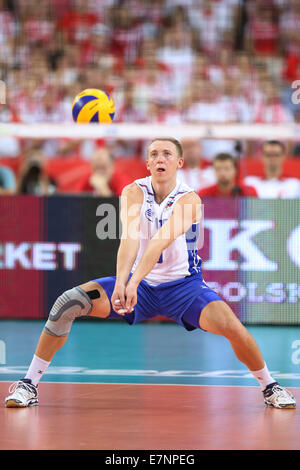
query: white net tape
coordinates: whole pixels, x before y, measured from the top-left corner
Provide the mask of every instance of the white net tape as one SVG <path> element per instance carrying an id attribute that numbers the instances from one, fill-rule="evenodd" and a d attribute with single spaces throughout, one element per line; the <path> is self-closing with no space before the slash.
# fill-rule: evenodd
<path id="1" fill-rule="evenodd" d="M 63 138 L 74 139 L 93 139 L 110 138 L 126 140 L 141 139 L 148 139 L 160 137 L 174 137 L 178 139 L 189 138 L 214 139 L 253 140 L 264 140 L 271 139 L 295 141 L 300 141 L 300 125 L 292 124 L 281 124 L 277 125 L 273 124 L 201 124 L 171 125 L 158 123 L 150 124 L 138 124 L 134 123 L 126 124 L 109 124 L 105 125 L 91 124 L 66 124 L 38 123 L 32 124 L 0 123 L 0 137 L 11 136 L 22 138 L 39 139 Z"/>

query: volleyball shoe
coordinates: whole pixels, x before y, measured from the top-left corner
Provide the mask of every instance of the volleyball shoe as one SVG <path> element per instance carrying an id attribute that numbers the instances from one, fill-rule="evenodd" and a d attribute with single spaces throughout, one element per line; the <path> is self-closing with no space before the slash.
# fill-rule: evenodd
<path id="1" fill-rule="evenodd" d="M 296 401 L 291 392 L 286 389 L 282 387 L 276 382 L 269 384 L 263 392 L 264 400 L 265 404 L 272 407 L 279 408 L 296 408 Z"/>
<path id="2" fill-rule="evenodd" d="M 16 382 L 15 382 L 9 387 L 9 391 L 10 395 L 5 399 L 5 403 L 6 407 L 25 407 L 34 406 L 38 405 L 38 396 L 37 387 L 31 383 L 31 379 L 22 379 Z"/>

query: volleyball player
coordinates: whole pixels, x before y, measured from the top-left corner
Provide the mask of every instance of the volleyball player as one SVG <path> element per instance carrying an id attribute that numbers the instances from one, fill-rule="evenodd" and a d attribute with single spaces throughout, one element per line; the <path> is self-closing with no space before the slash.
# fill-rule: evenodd
<path id="1" fill-rule="evenodd" d="M 201 272 L 201 260 L 197 252 L 197 240 L 201 215 L 201 199 L 189 186 L 177 179 L 177 170 L 183 166 L 184 161 L 180 143 L 174 139 L 156 139 L 148 146 L 147 166 L 151 176 L 137 180 L 124 188 L 121 197 L 121 218 L 123 230 L 117 256 L 116 276 L 95 279 L 65 292 L 55 301 L 38 343 L 34 356 L 25 377 L 13 384 L 5 401 L 7 407 L 24 407 L 38 404 L 38 384 L 57 350 L 63 346 L 70 332 L 73 321 L 78 317 L 88 315 L 103 318 L 124 318 L 130 325 L 158 315 L 169 317 L 188 330 L 200 329 L 226 337 L 229 341 L 237 358 L 248 368 L 260 384 L 265 404 L 279 408 L 294 408 L 297 404 L 289 391 L 279 385 L 270 374 L 259 349 L 254 339 L 225 302 L 212 290 L 204 282 Z"/>

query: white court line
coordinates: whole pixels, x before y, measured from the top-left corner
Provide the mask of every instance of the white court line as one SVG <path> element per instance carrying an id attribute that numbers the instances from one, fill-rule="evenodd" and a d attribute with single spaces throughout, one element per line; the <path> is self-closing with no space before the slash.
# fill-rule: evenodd
<path id="1" fill-rule="evenodd" d="M 249 370 L 231 369 L 201 370 L 180 370 L 168 369 L 164 370 L 148 369 L 95 369 L 82 366 L 50 366 L 47 370 L 44 378 L 51 376 L 65 376 L 98 377 L 111 376 L 116 377 L 120 376 L 125 377 L 154 377 L 158 380 L 166 377 L 175 379 L 176 378 L 180 380 L 189 378 L 191 380 L 216 379 L 220 380 L 237 379 L 243 381 L 248 379 L 255 380 L 252 374 Z M 19 365 L 11 366 L 0 366 L 0 375 L 21 375 L 27 372 L 28 367 Z M 271 370 L 270 373 L 275 380 L 300 380 L 300 372 L 281 372 L 278 370 Z"/>
<path id="2" fill-rule="evenodd" d="M 45 381 L 41 381 L 40 384 L 67 384 L 86 385 L 84 384 L 93 385 L 134 385 L 149 386 L 147 385 L 154 386 L 169 386 L 198 387 L 232 387 L 236 388 L 239 387 L 254 388 L 258 388 L 260 385 L 255 386 L 255 385 L 251 386 L 243 385 L 218 385 L 196 384 L 175 384 L 161 383 L 163 384 L 155 383 L 145 383 L 123 382 L 79 382 L 73 381 L 69 382 Z M 13 381 L 0 380 L 0 383 L 7 383 L 9 384 Z"/>
<path id="3" fill-rule="evenodd" d="M 206 384 L 184 384 L 180 383 L 176 384 L 160 383 L 146 383 L 124 382 L 79 382 L 73 381 L 69 382 L 69 381 L 64 382 L 50 381 L 41 381 L 40 384 L 60 384 L 62 385 L 67 384 L 86 385 L 84 384 L 93 385 L 132 385 L 149 386 L 147 385 L 154 386 L 159 386 L 194 387 L 216 387 L 239 388 L 257 388 L 259 391 L 259 385 L 234 385 L 210 384 L 212 385 Z M 284 388 L 296 389 L 300 388 L 299 386 L 287 386 Z M 14 381 L 0 380 L 0 383 L 5 383 L 10 384 Z"/>

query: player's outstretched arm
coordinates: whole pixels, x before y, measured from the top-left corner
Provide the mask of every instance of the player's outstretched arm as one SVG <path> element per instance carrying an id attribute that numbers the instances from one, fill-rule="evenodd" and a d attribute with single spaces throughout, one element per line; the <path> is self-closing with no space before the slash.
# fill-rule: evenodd
<path id="1" fill-rule="evenodd" d="M 126 287 L 126 308 L 129 313 L 137 302 L 137 297 L 136 290 L 141 280 L 150 272 L 157 262 L 162 252 L 177 238 L 188 230 L 192 224 L 200 221 L 201 217 L 201 200 L 196 193 L 190 192 L 179 199 L 174 205 L 172 215 L 162 226 L 148 244 L 131 278 Z"/>
<path id="2" fill-rule="evenodd" d="M 122 314 L 122 311 L 125 307 L 125 289 L 130 273 L 138 252 L 140 242 L 139 237 L 139 226 L 140 212 L 143 201 L 143 192 L 134 182 L 123 189 L 120 202 L 120 217 L 122 225 L 122 233 L 119 247 L 117 255 L 116 272 L 116 281 L 114 291 L 111 300 L 114 310 Z"/>

